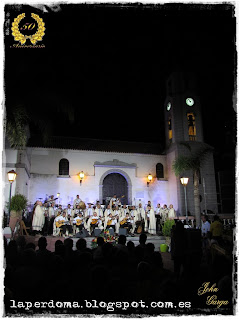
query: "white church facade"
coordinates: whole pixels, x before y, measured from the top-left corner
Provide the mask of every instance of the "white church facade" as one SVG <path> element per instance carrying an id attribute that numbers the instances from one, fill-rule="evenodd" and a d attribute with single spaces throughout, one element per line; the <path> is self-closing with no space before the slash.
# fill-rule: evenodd
<path id="1" fill-rule="evenodd" d="M 82 139 L 59 138 L 52 139 L 51 143 L 45 146 L 31 138 L 26 148 L 17 151 L 5 145 L 3 163 L 3 175 L 5 182 L 3 194 L 5 206 L 9 196 L 9 183 L 7 179 L 7 171 L 14 169 L 17 173 L 17 178 L 12 187 L 12 194 L 17 193 L 25 194 L 32 205 L 38 198 L 43 200 L 50 195 L 54 195 L 62 205 L 72 204 L 78 193 L 84 203 L 96 203 L 97 200 L 104 203 L 115 194 L 122 198 L 122 202 L 131 205 L 145 204 L 150 200 L 155 208 L 157 203 L 171 205 L 172 203 L 178 215 L 185 215 L 184 189 L 180 182 L 180 177 L 176 177 L 172 169 L 172 163 L 177 156 L 186 152 L 183 147 L 178 145 L 180 141 L 187 141 L 195 147 L 204 142 L 203 138 L 200 99 L 194 89 L 194 82 L 188 81 L 188 87 L 183 86 L 184 81 L 182 74 L 172 74 L 167 83 L 167 93 L 165 105 L 166 150 L 163 152 L 154 145 L 143 143 L 116 142 L 116 145 L 111 148 L 106 141 L 92 140 L 87 143 Z M 201 169 L 200 195 L 201 199 L 201 210 L 207 209 L 217 213 L 217 199 L 213 156 L 211 153 Z M 193 187 L 193 174 L 188 171 L 189 182 L 187 188 L 187 203 L 189 213 L 194 214 Z M 85 174 L 80 184 L 80 172 Z M 152 174 L 152 182 L 148 181 L 148 174 Z"/>
<path id="2" fill-rule="evenodd" d="M 155 203 L 167 204 L 172 203 L 177 208 L 177 200 L 175 194 L 168 191 L 168 171 L 165 155 L 144 154 L 82 150 L 60 149 L 31 147 L 21 151 L 6 149 L 6 159 L 12 158 L 12 163 L 7 163 L 6 173 L 8 168 L 15 169 L 18 175 L 16 181 L 15 191 L 26 195 L 30 202 L 33 203 L 38 199 L 45 199 L 47 196 L 60 194 L 59 201 L 62 205 L 72 204 L 78 193 L 81 199 L 86 203 L 94 203 L 98 200 L 102 203 L 106 201 L 108 197 L 112 197 L 114 193 L 122 193 L 116 195 L 122 198 L 122 202 L 127 204 L 138 205 L 139 201 L 146 204 L 149 199 Z M 163 169 L 162 178 L 156 178 L 156 167 L 160 164 Z M 149 172 L 153 176 L 153 180 L 147 185 Z M 84 177 L 80 185 L 80 172 L 84 172 Z M 8 193 L 7 181 L 5 196 L 7 200 Z M 116 185 L 113 184 L 116 179 L 118 180 Z M 25 163 L 18 163 L 19 160 Z M 113 178 L 111 182 L 108 178 Z M 117 177 L 118 174 L 123 178 Z"/>

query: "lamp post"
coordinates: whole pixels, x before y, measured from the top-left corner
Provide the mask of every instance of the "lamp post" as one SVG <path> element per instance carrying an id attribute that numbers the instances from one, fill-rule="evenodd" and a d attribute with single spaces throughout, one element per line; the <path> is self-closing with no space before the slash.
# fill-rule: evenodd
<path id="1" fill-rule="evenodd" d="M 83 178 L 84 178 L 84 173 L 82 170 L 79 174 L 80 180 L 80 186 L 81 186 Z"/>
<path id="2" fill-rule="evenodd" d="M 187 203 L 186 189 L 187 183 L 188 185 L 189 178 L 183 177 L 181 178 L 180 179 L 182 186 L 183 184 L 185 197 L 185 203 L 186 217 L 186 221 L 188 224 L 188 218 Z"/>
<path id="3" fill-rule="evenodd" d="M 206 195 L 206 191 L 205 180 L 203 177 L 203 184 L 204 198 L 205 213 L 206 216 L 207 214 L 207 208 Z"/>
<path id="4" fill-rule="evenodd" d="M 8 217 L 8 221 L 9 223 L 10 216 L 10 212 L 11 198 L 12 184 L 15 180 L 17 175 L 15 171 L 13 170 L 10 171 L 6 174 L 8 174 L 8 178 L 10 185 L 9 200 L 9 206 Z"/>
<path id="5" fill-rule="evenodd" d="M 146 178 L 148 179 L 147 183 L 147 187 L 149 187 L 149 185 L 153 178 L 151 174 L 149 173 L 148 177 Z"/>
<path id="6" fill-rule="evenodd" d="M 58 201 L 58 205 L 59 207 L 59 202 L 60 198 L 59 200 L 60 195 L 59 191 L 57 194 Z"/>

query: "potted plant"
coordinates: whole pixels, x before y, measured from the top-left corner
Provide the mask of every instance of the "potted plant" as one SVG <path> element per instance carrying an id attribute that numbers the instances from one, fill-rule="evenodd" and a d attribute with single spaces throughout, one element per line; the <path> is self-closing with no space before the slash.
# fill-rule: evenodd
<path id="1" fill-rule="evenodd" d="M 24 195 L 20 194 L 16 194 L 11 198 L 10 209 L 10 217 L 9 226 L 11 229 L 13 233 L 17 222 L 18 221 L 20 221 L 22 217 L 22 212 L 26 207 L 27 203 L 27 199 Z"/>
<path id="2" fill-rule="evenodd" d="M 164 223 L 163 227 L 162 228 L 162 232 L 166 239 L 165 242 L 165 244 L 161 244 L 160 246 L 160 250 L 165 253 L 170 245 L 171 241 L 171 231 L 174 224 L 175 226 L 175 221 L 173 220 L 167 219 Z"/>

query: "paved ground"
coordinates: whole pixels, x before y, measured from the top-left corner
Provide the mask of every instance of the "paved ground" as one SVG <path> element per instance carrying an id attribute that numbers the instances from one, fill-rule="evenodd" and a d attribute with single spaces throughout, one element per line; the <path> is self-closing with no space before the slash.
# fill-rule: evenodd
<path id="1" fill-rule="evenodd" d="M 163 261 L 164 267 L 164 268 L 169 270 L 173 272 L 173 260 L 171 260 L 171 254 L 168 252 L 163 252 L 161 253 Z M 55 242 L 58 240 L 64 241 L 65 238 L 61 237 L 46 236 L 48 245 L 47 249 L 51 251 L 55 251 Z M 147 244 L 149 241 L 155 245 L 155 251 L 160 251 L 160 244 L 163 243 L 163 242 L 159 236 L 148 236 L 147 240 Z M 27 242 L 31 242 L 35 243 L 36 247 L 37 247 L 38 240 L 40 236 L 25 236 Z M 139 236 L 134 236 L 136 237 L 127 237 L 127 241 L 133 241 L 136 247 L 139 243 Z M 86 237 L 87 245 L 88 248 L 91 248 L 91 243 L 94 238 L 95 237 Z M 76 250 L 76 243 L 78 239 L 79 238 L 72 238 L 74 243 L 73 250 Z"/>

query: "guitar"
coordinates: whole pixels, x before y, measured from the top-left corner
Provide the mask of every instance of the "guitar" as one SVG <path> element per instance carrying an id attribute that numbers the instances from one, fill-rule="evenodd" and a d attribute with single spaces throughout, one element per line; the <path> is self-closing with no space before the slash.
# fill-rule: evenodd
<path id="1" fill-rule="evenodd" d="M 45 201 L 46 203 L 57 200 L 59 198 L 53 198 L 55 199 L 50 199 Z"/>
<path id="2" fill-rule="evenodd" d="M 98 219 L 92 219 L 91 225 L 92 224 L 96 224 L 98 221 Z"/>
<path id="3" fill-rule="evenodd" d="M 120 223 L 120 225 L 123 225 L 127 223 L 128 218 L 124 218 Z"/>
<path id="4" fill-rule="evenodd" d="M 76 226 L 80 226 L 83 222 L 83 219 L 77 219 L 76 222 Z"/>
<path id="5" fill-rule="evenodd" d="M 140 224 L 137 229 L 137 233 L 139 234 L 142 233 L 142 224 Z"/>
<path id="6" fill-rule="evenodd" d="M 110 220 L 108 220 L 107 224 L 109 227 L 112 223 L 112 219 Z"/>
<path id="7" fill-rule="evenodd" d="M 64 225 L 67 224 L 69 224 L 69 221 L 61 220 L 57 221 L 56 222 L 56 227 L 59 228 Z"/>

